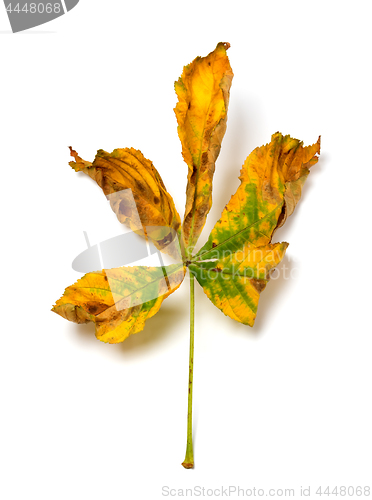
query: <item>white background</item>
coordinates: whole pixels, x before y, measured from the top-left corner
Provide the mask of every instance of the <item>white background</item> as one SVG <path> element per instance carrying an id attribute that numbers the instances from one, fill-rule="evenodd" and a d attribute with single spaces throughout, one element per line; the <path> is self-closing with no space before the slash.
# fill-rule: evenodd
<path id="1" fill-rule="evenodd" d="M 198 485 L 213 489 L 231 485 L 247 488 L 310 488 L 314 499 L 317 486 L 372 486 L 371 321 L 370 247 L 371 175 L 371 7 L 368 1 L 281 1 L 156 1 L 82 0 L 69 14 L 28 32 L 11 34 L 5 11 L 0 5 L 1 95 L 1 214 L 2 218 L 1 273 L 1 437 L 0 492 L 3 500 L 161 499 L 163 485 L 184 490 Z M 224 316 L 197 286 L 194 391 L 194 426 L 195 470 L 180 467 L 185 453 L 189 330 L 188 283 L 166 300 L 158 314 L 146 323 L 145 330 L 119 345 L 107 345 L 95 339 L 93 325 L 75 325 L 50 312 L 51 306 L 80 275 L 71 268 L 72 259 L 86 247 L 82 231 L 97 227 L 116 235 L 120 228 L 100 189 L 86 176 L 76 174 L 68 165 L 70 144 L 87 160 L 92 160 L 98 148 L 136 147 L 156 165 L 183 216 L 187 168 L 182 159 L 173 108 L 177 102 L 173 87 L 184 66 L 198 55 L 207 55 L 219 41 L 232 43 L 228 53 L 234 73 L 227 130 L 214 177 L 214 204 L 199 245 L 203 244 L 224 206 L 238 187 L 240 166 L 252 149 L 263 144 L 278 130 L 311 144 L 322 136 L 321 160 L 314 166 L 295 213 L 275 237 L 290 244 L 283 264 L 294 271 L 291 278 L 272 281 L 262 295 L 256 325 L 251 329 Z"/>

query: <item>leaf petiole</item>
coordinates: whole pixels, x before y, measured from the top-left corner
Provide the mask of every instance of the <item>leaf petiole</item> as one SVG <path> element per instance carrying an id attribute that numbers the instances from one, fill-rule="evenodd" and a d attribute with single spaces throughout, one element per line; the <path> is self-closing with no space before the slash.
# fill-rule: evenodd
<path id="1" fill-rule="evenodd" d="M 189 270 L 190 288 L 190 341 L 189 364 L 189 373 L 188 396 L 187 432 L 187 445 L 185 458 L 182 464 L 184 468 L 189 469 L 194 467 L 193 445 L 192 434 L 192 401 L 193 379 L 193 368 L 194 346 L 194 311 L 195 307 L 194 290 L 194 274 Z"/>

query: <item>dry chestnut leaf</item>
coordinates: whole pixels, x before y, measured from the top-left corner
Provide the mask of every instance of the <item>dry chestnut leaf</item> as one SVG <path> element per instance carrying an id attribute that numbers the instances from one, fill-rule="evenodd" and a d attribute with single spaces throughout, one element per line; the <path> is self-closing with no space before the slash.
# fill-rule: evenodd
<path id="1" fill-rule="evenodd" d="M 304 147 L 302 142 L 277 132 L 271 137 L 271 142 L 254 150 L 244 162 L 240 176 L 241 184 L 225 208 L 205 244 L 196 255 L 193 250 L 204 226 L 212 204 L 212 184 L 215 166 L 226 127 L 230 87 L 233 75 L 227 55 L 228 43 L 219 43 L 214 51 L 205 57 L 198 57 L 184 68 L 182 75 L 174 84 L 178 99 L 175 109 L 183 157 L 188 167 L 185 216 L 182 225 L 174 203 L 154 165 L 137 150 L 131 148 L 117 149 L 110 153 L 99 150 L 93 163 L 84 161 L 71 149 L 74 160 L 70 164 L 75 171 L 83 171 L 96 181 L 110 201 L 111 206 L 119 221 L 154 245 L 157 251 L 166 253 L 178 261 L 173 265 L 154 267 L 135 266 L 117 268 L 88 273 L 67 289 L 52 310 L 70 321 L 80 323 L 95 322 L 97 338 L 105 342 L 117 343 L 142 330 L 146 321 L 158 312 L 163 301 L 181 285 L 188 267 L 190 280 L 190 362 L 188 396 L 187 445 L 184 468 L 194 467 L 192 435 L 192 406 L 194 331 L 194 276 L 208 297 L 226 316 L 253 327 L 260 295 L 270 279 L 270 272 L 282 259 L 288 246 L 286 242 L 272 243 L 273 234 L 294 211 L 311 166 L 317 162 L 320 149 L 320 138 L 313 146 Z"/>

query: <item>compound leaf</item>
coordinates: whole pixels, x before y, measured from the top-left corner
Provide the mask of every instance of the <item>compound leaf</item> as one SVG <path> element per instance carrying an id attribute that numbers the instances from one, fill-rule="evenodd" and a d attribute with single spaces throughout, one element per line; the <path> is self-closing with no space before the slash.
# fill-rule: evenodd
<path id="1" fill-rule="evenodd" d="M 185 273 L 185 266 L 178 264 L 162 267 L 125 267 L 88 273 L 71 286 L 66 289 L 62 297 L 57 301 L 51 310 L 70 321 L 81 323 L 94 322 L 96 329 L 96 337 L 103 342 L 114 343 L 122 342 L 130 335 L 143 330 L 146 321 L 157 313 L 164 299 L 176 290 L 183 280 Z"/>
<path id="2" fill-rule="evenodd" d="M 198 57 L 190 64 L 184 67 L 183 73 L 174 86 L 179 100 L 175 108 L 178 125 L 178 134 L 182 144 L 182 155 L 188 166 L 188 181 L 186 193 L 186 205 L 183 226 L 183 236 L 188 255 L 190 255 L 201 232 L 212 204 L 212 183 L 216 162 L 226 128 L 227 112 L 230 88 L 233 75 L 228 58 L 226 54 L 229 44 L 219 43 L 214 51 L 204 58 Z"/>

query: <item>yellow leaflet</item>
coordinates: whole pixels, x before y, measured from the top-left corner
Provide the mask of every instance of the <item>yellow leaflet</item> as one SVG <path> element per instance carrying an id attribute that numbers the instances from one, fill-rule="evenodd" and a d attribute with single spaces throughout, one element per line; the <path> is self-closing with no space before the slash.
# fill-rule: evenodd
<path id="1" fill-rule="evenodd" d="M 70 321 L 81 323 L 94 322 L 96 327 L 96 335 L 99 340 L 110 343 L 118 343 L 123 341 L 130 335 L 141 331 L 144 327 L 145 321 L 157 313 L 163 301 L 180 286 L 185 274 L 185 267 L 178 264 L 161 268 L 149 267 L 126 267 L 89 273 L 84 276 L 73 285 L 66 289 L 63 296 L 57 301 L 51 310 Z"/>
<path id="2" fill-rule="evenodd" d="M 220 219 L 216 224 L 211 233 L 207 242 L 197 255 L 196 260 L 220 258 L 224 251 L 233 252 L 240 250 L 246 242 L 256 246 L 263 246 L 270 243 L 275 229 L 283 225 L 288 215 L 292 213 L 301 195 L 302 186 L 309 172 L 309 168 L 319 160 L 316 155 L 320 150 L 320 137 L 318 142 L 308 147 L 304 147 L 302 142 L 289 136 L 284 136 L 278 132 L 273 135 L 270 143 L 255 149 L 247 158 L 241 170 L 240 180 L 241 184 L 223 211 Z"/>
<path id="3" fill-rule="evenodd" d="M 184 67 L 183 73 L 174 86 L 179 100 L 175 109 L 178 125 L 178 134 L 182 144 L 182 151 L 183 157 L 188 166 L 188 181 L 186 193 L 186 205 L 183 226 L 183 236 L 188 255 L 190 255 L 201 232 L 212 204 L 212 183 L 216 162 L 226 128 L 227 112 L 230 88 L 233 75 L 226 52 L 230 44 L 219 43 L 214 51 L 204 58 L 198 57 L 190 64 Z"/>
<path id="4" fill-rule="evenodd" d="M 96 181 L 110 201 L 110 205 L 120 222 L 126 225 L 139 234 L 143 235 L 147 234 L 158 248 L 162 250 L 173 240 L 176 234 L 180 232 L 181 221 L 171 196 L 167 191 L 159 174 L 151 162 L 144 157 L 141 152 L 132 148 L 115 149 L 111 154 L 99 149 L 93 163 L 86 162 L 80 158 L 76 152 L 71 149 L 71 154 L 76 160 L 69 163 L 75 171 L 83 171 Z"/>

